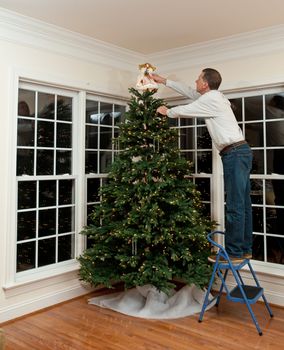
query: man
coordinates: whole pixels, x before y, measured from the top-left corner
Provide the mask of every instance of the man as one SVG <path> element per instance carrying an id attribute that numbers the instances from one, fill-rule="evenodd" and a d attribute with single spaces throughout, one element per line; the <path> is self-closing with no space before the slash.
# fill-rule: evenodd
<path id="1" fill-rule="evenodd" d="M 222 159 L 224 174 L 224 183 L 226 195 L 226 217 L 225 248 L 230 257 L 233 262 L 237 263 L 246 258 L 252 258 L 252 214 L 250 194 L 250 173 L 252 165 L 252 153 L 250 147 L 244 139 L 242 132 L 237 122 L 228 100 L 218 89 L 222 80 L 220 73 L 214 69 L 210 68 L 203 69 L 196 81 L 196 90 L 165 78 L 156 74 L 152 74 L 153 79 L 158 83 L 163 84 L 169 87 L 194 101 L 190 104 L 169 108 L 162 106 L 157 109 L 157 112 L 170 118 L 176 118 L 180 116 L 192 118 L 195 117 L 205 119 L 206 126 L 214 144 L 220 153 Z M 214 257 L 208 260 L 214 261 Z"/>

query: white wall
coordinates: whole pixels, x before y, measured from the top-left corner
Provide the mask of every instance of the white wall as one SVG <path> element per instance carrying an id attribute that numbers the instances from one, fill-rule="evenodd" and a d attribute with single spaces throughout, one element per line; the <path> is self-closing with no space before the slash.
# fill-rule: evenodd
<path id="1" fill-rule="evenodd" d="M 1 126 L 0 131 L 0 199 L 1 203 L 0 220 L 0 322 L 20 316 L 24 314 L 85 293 L 90 291 L 78 281 L 77 272 L 72 270 L 50 278 L 16 287 L 3 288 L 6 283 L 7 259 L 6 247 L 11 235 L 15 234 L 11 229 L 10 207 L 11 185 L 15 178 L 11 171 L 11 157 L 15 156 L 11 143 L 12 127 L 11 118 L 15 118 L 15 104 L 17 100 L 15 82 L 15 77 L 18 73 L 22 77 L 69 87 L 74 89 L 127 97 L 129 87 L 135 85 L 138 64 L 149 61 L 158 67 L 158 72 L 173 79 L 178 79 L 192 85 L 202 68 L 209 66 L 218 69 L 223 75 L 223 90 L 229 90 L 272 83 L 284 84 L 283 64 L 284 60 L 284 42 L 278 40 L 283 38 L 283 26 L 272 33 L 270 29 L 266 36 L 262 33 L 258 36 L 239 37 L 235 40 L 228 40 L 192 47 L 187 50 L 173 50 L 173 52 L 160 53 L 146 57 L 127 50 L 101 45 L 77 34 L 73 36 L 69 33 L 46 26 L 33 23 L 0 11 L 0 50 L 1 54 L 0 65 L 0 96 L 1 100 L 0 117 Z M 269 271 L 262 273 L 263 281 L 269 281 L 269 299 L 283 305 L 283 270 L 279 269 L 277 276 L 272 276 Z M 165 97 L 173 96 L 170 90 L 162 87 L 158 94 Z M 254 39 L 253 47 L 246 44 Z"/>
<path id="2" fill-rule="evenodd" d="M 66 268 L 66 272 L 58 275 L 58 270 L 53 278 L 43 278 L 39 281 L 26 283 L 7 283 L 6 273 L 8 269 L 7 248 L 11 235 L 15 235 L 11 214 L 13 208 L 9 205 L 14 201 L 12 189 L 15 184 L 15 175 L 11 170 L 11 160 L 16 156 L 12 138 L 14 133 L 12 120 L 16 118 L 15 114 L 17 102 L 17 87 L 16 80 L 17 76 L 42 82 L 71 88 L 78 91 L 90 91 L 113 96 L 128 97 L 128 88 L 136 83 L 136 74 L 140 61 L 131 55 L 129 59 L 133 61 L 133 66 L 129 64 L 130 69 L 126 69 L 127 65 L 117 61 L 117 57 L 125 54 L 124 50 L 113 49 L 112 57 L 95 57 L 97 51 L 105 53 L 103 49 L 95 45 L 84 52 L 86 59 L 82 57 L 85 47 L 76 42 L 78 52 L 82 50 L 77 56 L 64 42 L 65 38 L 62 38 L 62 45 L 58 48 L 52 44 L 52 36 L 42 40 L 30 33 L 16 41 L 11 35 L 12 31 L 7 33 L 7 38 L 0 37 L 0 50 L 1 54 L 0 67 L 0 93 L 1 99 L 0 118 L 1 122 L 0 135 L 0 162 L 1 166 L 0 181 L 0 196 L 1 200 L 0 221 L 0 322 L 8 320 L 36 310 L 77 296 L 90 291 L 89 287 L 84 286 L 79 282 L 76 268 Z M 42 48 L 43 44 L 47 44 L 46 48 Z"/>

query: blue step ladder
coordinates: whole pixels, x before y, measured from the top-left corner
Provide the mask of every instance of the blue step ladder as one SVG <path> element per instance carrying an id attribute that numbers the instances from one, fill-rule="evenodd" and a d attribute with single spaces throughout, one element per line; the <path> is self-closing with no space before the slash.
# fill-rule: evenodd
<path id="1" fill-rule="evenodd" d="M 273 317 L 273 314 L 265 297 L 263 288 L 260 285 L 248 258 L 240 262 L 232 262 L 224 248 L 213 239 L 218 235 L 224 235 L 224 232 L 220 231 L 215 231 L 208 234 L 207 239 L 213 246 L 218 248 L 212 274 L 199 317 L 199 322 L 203 322 L 202 321 L 206 308 L 216 300 L 215 306 L 218 307 L 223 290 L 225 289 L 227 299 L 231 301 L 246 304 L 256 328 L 260 336 L 262 335 L 262 331 L 259 325 L 250 304 L 257 303 L 258 299 L 262 298 L 270 316 Z M 240 274 L 240 270 L 247 265 L 255 282 L 255 286 L 245 285 Z M 220 278 L 221 284 L 219 291 L 213 298 L 209 299 L 212 287 L 217 276 Z M 229 290 L 226 283 L 227 276 L 229 271 L 231 271 L 237 285 L 231 290 Z"/>

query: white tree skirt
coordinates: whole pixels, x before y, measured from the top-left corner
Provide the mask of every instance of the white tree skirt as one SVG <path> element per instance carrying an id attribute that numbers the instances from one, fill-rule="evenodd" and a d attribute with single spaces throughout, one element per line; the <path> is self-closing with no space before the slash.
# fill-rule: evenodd
<path id="1" fill-rule="evenodd" d="M 150 285 L 146 285 L 141 287 L 137 287 L 132 289 L 117 293 L 96 297 L 88 300 L 89 304 L 97 305 L 102 307 L 111 309 L 124 314 L 137 317 L 152 319 L 170 319 L 179 318 L 192 315 L 201 311 L 206 290 L 202 290 L 193 285 L 189 286 L 185 286 L 178 291 L 173 291 L 170 296 L 158 291 L 156 288 Z M 208 308 L 212 307 L 214 304 L 213 302 Z"/>

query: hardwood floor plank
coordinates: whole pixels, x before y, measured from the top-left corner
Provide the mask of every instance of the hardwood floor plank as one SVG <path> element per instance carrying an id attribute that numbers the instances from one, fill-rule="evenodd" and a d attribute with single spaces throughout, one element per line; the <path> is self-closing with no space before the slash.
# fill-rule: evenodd
<path id="1" fill-rule="evenodd" d="M 6 350 L 133 350 L 197 350 L 201 349 L 210 350 L 226 349 L 239 350 L 279 350 L 283 348 L 284 338 L 284 308 L 271 307 L 276 317 L 271 319 L 263 303 L 258 303 L 252 306 L 263 333 L 263 337 L 259 336 L 249 313 L 245 305 L 230 302 L 226 300 L 225 296 L 221 298 L 221 302 L 218 308 L 214 307 L 206 312 L 202 323 L 198 322 L 198 315 L 172 320 L 150 320 L 132 317 L 107 309 L 88 304 L 88 299 L 105 293 L 106 289 L 96 292 L 15 320 L 2 325 L 6 338 Z"/>

